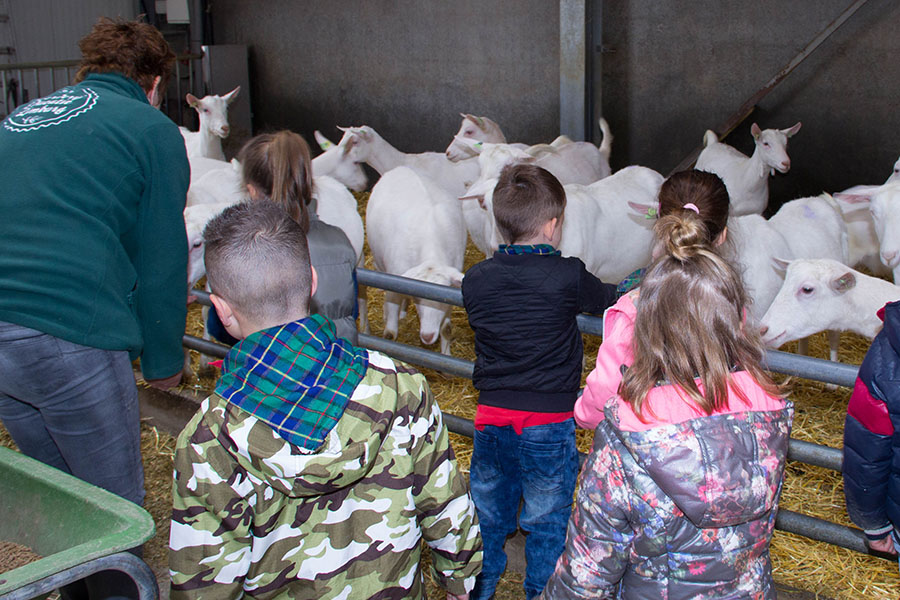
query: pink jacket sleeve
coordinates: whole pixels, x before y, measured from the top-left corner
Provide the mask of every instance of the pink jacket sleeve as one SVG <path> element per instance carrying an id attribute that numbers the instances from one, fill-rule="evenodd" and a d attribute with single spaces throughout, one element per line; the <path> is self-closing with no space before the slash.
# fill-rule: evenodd
<path id="1" fill-rule="evenodd" d="M 603 340 L 598 352 L 595 369 L 588 375 L 582 396 L 575 402 L 574 415 L 577 423 L 581 428 L 594 429 L 603 419 L 603 409 L 609 397 L 616 396 L 619 384 L 622 378 L 621 365 L 629 365 L 634 361 L 631 347 L 636 309 L 634 300 L 637 296 L 636 290 L 621 297 L 616 304 L 609 308 L 604 315 Z"/>

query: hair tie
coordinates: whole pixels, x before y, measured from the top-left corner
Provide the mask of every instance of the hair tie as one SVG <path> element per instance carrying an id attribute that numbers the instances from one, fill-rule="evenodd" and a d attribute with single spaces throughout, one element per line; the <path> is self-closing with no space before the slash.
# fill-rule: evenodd
<path id="1" fill-rule="evenodd" d="M 697 206 L 692 203 L 688 203 L 683 206 L 683 209 L 689 210 L 693 211 L 699 215 L 699 210 Z"/>

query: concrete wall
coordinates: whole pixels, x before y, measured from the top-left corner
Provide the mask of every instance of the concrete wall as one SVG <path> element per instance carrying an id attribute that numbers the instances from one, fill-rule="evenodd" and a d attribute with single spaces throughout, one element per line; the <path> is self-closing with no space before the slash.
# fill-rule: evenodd
<path id="1" fill-rule="evenodd" d="M 332 139 L 341 135 L 333 126 L 370 125 L 401 150 L 415 152 L 444 149 L 458 129 L 461 112 L 489 115 L 500 123 L 509 137 L 535 142 L 554 137 L 558 129 L 559 61 L 558 38 L 559 9 L 555 1 L 490 0 L 454 0 L 450 2 L 407 0 L 382 0 L 321 2 L 217 0 L 213 4 L 214 43 L 248 44 L 255 123 L 259 131 L 287 127 L 298 131 L 312 141 L 312 131 L 318 128 Z"/>
<path id="2" fill-rule="evenodd" d="M 215 43 L 248 44 L 256 129 L 292 128 L 311 139 L 314 128 L 338 138 L 334 125 L 369 124 L 403 151 L 442 150 L 458 127 L 460 110 L 497 119 L 511 141 L 539 142 L 553 139 L 559 128 L 559 9 L 556 0 L 456 0 L 452 2 L 391 0 L 317 2 L 217 0 L 212 5 Z M 643 164 L 666 173 L 701 142 L 704 130 L 720 124 L 849 5 L 849 0 L 725 2 L 718 0 L 594 0 L 589 6 L 591 19 L 602 24 L 602 40 L 593 40 L 594 84 L 603 115 L 610 121 L 614 134 L 613 165 Z M 894 0 L 870 0 L 760 105 L 756 114 L 726 140 L 744 152 L 752 152 L 749 124 L 783 128 L 802 120 L 803 129 L 791 142 L 792 172 L 774 177 L 771 187 L 774 205 L 786 199 L 842 189 L 857 183 L 884 181 L 900 151 L 900 111 L 895 110 L 900 78 L 900 4 Z M 600 43 L 612 52 L 598 53 Z"/>
<path id="3" fill-rule="evenodd" d="M 818 0 L 814 2 L 786 2 L 770 0 L 751 2 L 629 0 L 603 3 L 604 44 L 615 52 L 602 54 L 603 111 L 617 137 L 613 149 L 614 168 L 635 162 L 666 173 L 702 141 L 704 131 L 722 123 L 852 3 L 847 0 Z M 789 143 L 792 170 L 769 181 L 774 206 L 793 198 L 844 189 L 858 183 L 882 183 L 888 176 L 900 152 L 900 111 L 896 110 L 900 88 L 900 4 L 894 0 L 870 0 L 760 103 L 758 111 L 726 140 L 746 154 L 754 149 L 749 125 L 755 120 L 763 127 L 786 128 L 801 120 L 804 127 Z"/>

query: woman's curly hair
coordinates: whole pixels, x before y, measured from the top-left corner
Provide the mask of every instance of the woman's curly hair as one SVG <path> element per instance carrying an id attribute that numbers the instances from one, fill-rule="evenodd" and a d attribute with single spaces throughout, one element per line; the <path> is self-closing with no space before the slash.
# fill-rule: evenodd
<path id="1" fill-rule="evenodd" d="M 161 77 L 159 89 L 165 90 L 176 56 L 160 32 L 150 24 L 134 21 L 101 17 L 92 29 L 90 33 L 79 41 L 79 47 L 82 53 L 82 59 L 74 79 L 76 83 L 82 81 L 88 74 L 114 72 L 122 74 L 134 80 L 146 91 L 150 91 L 157 76 Z"/>

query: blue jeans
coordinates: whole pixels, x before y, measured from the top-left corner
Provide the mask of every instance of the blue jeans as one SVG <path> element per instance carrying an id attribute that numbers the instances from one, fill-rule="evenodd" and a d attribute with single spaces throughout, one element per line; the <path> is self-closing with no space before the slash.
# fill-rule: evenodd
<path id="1" fill-rule="evenodd" d="M 141 505 L 144 497 L 144 482 L 140 448 L 139 406 L 133 372 L 127 351 L 109 351 L 78 345 L 22 326 L 0 321 L 0 420 L 24 454 Z M 123 573 L 106 571 L 70 585 L 62 590 L 63 598 L 114 598 L 137 597 L 137 589 Z"/>
<path id="2" fill-rule="evenodd" d="M 507 537 L 521 527 L 526 535 L 525 549 L 527 566 L 524 586 L 528 600 L 541 593 L 564 549 L 567 525 L 570 515 L 578 468 L 574 419 L 558 423 L 528 427 L 518 436 L 511 426 L 499 427 L 489 425 L 475 432 L 470 478 L 471 491 L 479 519 L 484 547 L 483 567 L 470 598 L 476 600 L 491 598 L 506 566 L 507 558 L 503 547 Z"/>

